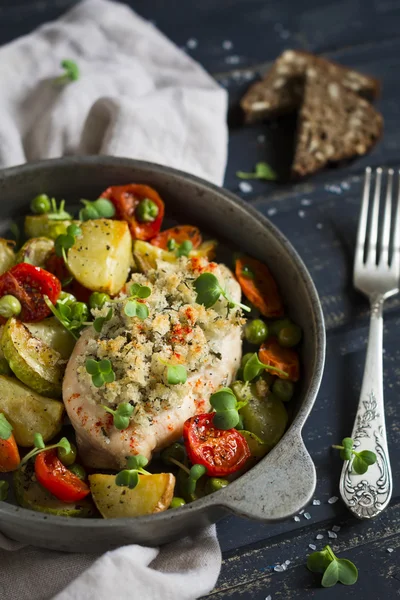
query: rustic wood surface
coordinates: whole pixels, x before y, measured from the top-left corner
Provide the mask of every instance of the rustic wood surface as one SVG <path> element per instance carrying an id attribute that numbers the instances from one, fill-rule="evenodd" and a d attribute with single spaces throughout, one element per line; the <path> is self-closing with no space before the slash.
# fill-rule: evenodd
<path id="1" fill-rule="evenodd" d="M 240 598 L 284 600 L 306 598 L 360 598 L 384 600 L 400 597 L 400 445 L 399 422 L 400 370 L 400 297 L 390 301 L 385 314 L 384 367 L 387 424 L 394 479 L 394 493 L 391 506 L 374 522 L 360 522 L 351 517 L 340 501 L 329 505 L 328 499 L 337 495 L 341 460 L 328 448 L 351 431 L 360 388 L 368 329 L 368 305 L 351 287 L 352 259 L 363 171 L 366 165 L 399 165 L 400 61 L 400 0 L 282 0 L 278 2 L 267 0 L 130 0 L 129 4 L 141 15 L 151 20 L 175 42 L 203 64 L 230 93 L 230 134 L 229 161 L 225 184 L 270 218 L 289 238 L 307 265 L 319 291 L 325 314 L 328 340 L 326 369 L 318 400 L 304 430 L 304 438 L 317 467 L 318 483 L 315 497 L 321 504 L 308 506 L 310 517 L 270 526 L 230 517 L 217 524 L 224 557 L 223 567 L 217 587 L 207 598 Z M 236 169 L 251 170 L 258 159 L 284 168 L 295 125 L 291 120 L 246 127 L 241 123 L 238 101 L 246 88 L 280 52 L 289 47 L 302 48 L 323 54 L 380 78 L 383 83 L 383 95 L 378 104 L 385 117 L 385 135 L 372 154 L 338 169 L 329 169 L 300 184 L 253 183 L 253 192 L 245 194 L 239 191 Z M 6 43 L 57 16 L 75 4 L 76 0 L 0 0 L 0 43 Z M 319 577 L 308 572 L 305 563 L 310 543 L 320 547 L 328 541 L 328 532 L 335 524 L 341 527 L 336 539 L 329 539 L 334 550 L 354 561 L 360 569 L 359 583 L 352 587 L 337 586 L 327 591 L 319 587 Z M 274 572 L 274 566 L 291 560 L 284 573 Z M 317 534 L 324 534 L 323 540 L 315 540 Z"/>

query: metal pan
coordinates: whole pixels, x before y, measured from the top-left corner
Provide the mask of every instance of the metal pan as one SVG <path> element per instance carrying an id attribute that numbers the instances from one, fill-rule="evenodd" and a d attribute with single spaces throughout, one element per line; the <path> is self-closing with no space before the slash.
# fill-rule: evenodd
<path id="1" fill-rule="evenodd" d="M 172 212 L 180 220 L 198 225 L 235 248 L 254 256 L 268 264 L 279 285 L 290 315 L 303 329 L 302 357 L 302 379 L 289 428 L 277 446 L 251 470 L 224 489 L 179 509 L 133 519 L 78 519 L 54 516 L 27 510 L 4 502 L 0 502 L 0 531 L 15 540 L 47 548 L 67 551 L 98 552 L 129 543 L 157 545 L 182 537 L 216 521 L 230 512 L 237 515 L 266 522 L 272 522 L 291 517 L 310 501 L 316 485 L 315 468 L 302 440 L 301 431 L 316 398 L 323 371 L 325 352 L 325 332 L 322 310 L 315 287 L 305 266 L 286 238 L 264 217 L 234 195 L 193 176 L 154 164 L 128 159 L 96 156 L 81 158 L 72 157 L 35 163 L 0 171 L 0 214 L 3 230 L 7 229 L 7 222 L 24 214 L 32 197 L 41 192 L 76 203 L 79 198 L 95 198 L 109 185 L 137 182 L 146 183 L 156 188 L 166 202 L 167 214 Z"/>

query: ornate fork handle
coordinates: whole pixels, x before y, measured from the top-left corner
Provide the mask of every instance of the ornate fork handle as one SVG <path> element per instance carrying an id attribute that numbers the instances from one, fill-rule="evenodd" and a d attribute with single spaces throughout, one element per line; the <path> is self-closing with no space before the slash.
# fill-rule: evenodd
<path id="1" fill-rule="evenodd" d="M 374 465 L 370 466 L 365 474 L 359 475 L 352 472 L 352 461 L 345 462 L 341 475 L 340 486 L 340 492 L 343 500 L 351 512 L 360 519 L 372 518 L 378 515 L 389 503 L 392 493 L 392 477 L 387 444 L 383 395 L 383 377 L 382 358 L 383 336 L 383 320 L 382 316 L 384 296 L 378 295 L 371 298 L 371 318 L 366 361 L 359 403 L 352 435 L 354 442 L 354 449 L 359 451 L 367 449 L 376 453 L 377 461 Z"/>

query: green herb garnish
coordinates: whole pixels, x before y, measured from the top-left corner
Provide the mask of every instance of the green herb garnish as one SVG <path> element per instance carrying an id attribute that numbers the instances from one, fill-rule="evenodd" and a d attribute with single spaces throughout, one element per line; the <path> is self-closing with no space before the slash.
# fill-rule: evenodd
<path id="1" fill-rule="evenodd" d="M 365 450 L 358 452 L 353 449 L 354 443 L 353 438 L 344 438 L 342 441 L 342 445 L 332 445 L 332 448 L 340 450 L 340 455 L 342 459 L 347 461 L 352 460 L 352 468 L 354 472 L 361 475 L 367 472 L 368 467 L 376 463 L 377 457 L 375 453 L 369 450 Z"/>
<path id="2" fill-rule="evenodd" d="M 9 484 L 8 482 L 4 480 L 0 480 L 0 501 L 5 501 L 7 498 L 9 490 Z"/>
<path id="3" fill-rule="evenodd" d="M 312 553 L 307 560 L 307 566 L 310 571 L 318 573 L 323 573 L 321 584 L 324 587 L 331 587 L 340 582 L 345 585 L 353 585 L 358 580 L 358 571 L 355 565 L 350 560 L 344 559 L 338 559 L 328 544 L 322 551 Z"/>
<path id="4" fill-rule="evenodd" d="M 62 234 L 57 237 L 55 241 L 55 251 L 56 255 L 63 258 L 65 263 L 67 263 L 67 253 L 70 248 L 74 245 L 76 241 L 76 237 L 81 234 L 81 230 L 79 226 L 75 224 L 72 224 L 68 226 L 66 234 Z"/>
<path id="5" fill-rule="evenodd" d="M 148 463 L 148 459 L 141 455 L 139 455 L 128 457 L 127 464 L 128 468 L 121 471 L 116 475 L 115 481 L 116 485 L 121 486 L 127 487 L 130 489 L 134 489 L 138 485 L 139 481 L 139 473 L 143 475 L 152 475 L 147 471 L 143 469 Z"/>
<path id="6" fill-rule="evenodd" d="M 257 162 L 255 168 L 255 172 L 247 173 L 249 172 L 237 171 L 236 174 L 237 177 L 243 179 L 256 179 L 273 180 L 277 180 L 277 174 L 273 170 L 269 164 L 265 162 Z"/>
<path id="7" fill-rule="evenodd" d="M 75 81 L 79 79 L 80 74 L 78 66 L 76 62 L 68 59 L 61 60 L 60 66 L 64 69 L 64 74 L 60 76 L 55 79 L 55 83 L 59 85 L 64 85 L 71 82 Z"/>
<path id="8" fill-rule="evenodd" d="M 60 322 L 71 334 L 76 340 L 79 339 L 79 334 L 83 327 L 90 324 L 87 321 L 89 314 L 88 309 L 84 310 L 80 305 L 87 306 L 82 303 L 71 301 L 64 303 L 63 300 L 59 301 L 58 300 L 55 306 L 45 294 L 43 297 L 46 304 L 54 315 Z M 78 304 L 78 308 L 74 306 Z"/>
<path id="9" fill-rule="evenodd" d="M 96 200 L 92 201 L 81 199 L 81 203 L 84 203 L 84 208 L 81 209 L 79 213 L 79 220 L 85 221 L 93 219 L 106 218 L 111 218 L 115 215 L 116 211 L 114 206 L 112 202 L 105 198 L 100 197 Z"/>
<path id="10" fill-rule="evenodd" d="M 92 375 L 92 382 L 94 386 L 98 388 L 102 387 L 106 383 L 111 383 L 115 381 L 115 374 L 113 370 L 111 361 L 107 359 L 104 359 L 97 361 L 94 359 L 87 359 L 85 363 L 86 370 L 88 374 Z"/>
<path id="11" fill-rule="evenodd" d="M 32 458 L 41 452 L 49 450 L 58 448 L 62 448 L 67 454 L 71 452 L 71 445 L 67 438 L 63 437 L 58 443 L 47 446 L 45 446 L 42 435 L 39 433 L 34 433 L 34 447 L 22 460 L 19 466 L 20 468 L 25 464 Z"/>
<path id="12" fill-rule="evenodd" d="M 238 402 L 236 396 L 230 388 L 222 388 L 215 393 L 211 395 L 210 400 L 211 405 L 215 411 L 213 418 L 213 423 L 217 429 L 226 430 L 234 428 L 238 425 L 240 421 L 239 410 L 249 402 L 247 400 Z"/>
<path id="13" fill-rule="evenodd" d="M 196 302 L 203 305 L 207 308 L 211 308 L 219 299 L 221 295 L 227 300 L 229 308 L 233 308 L 234 306 L 238 306 L 243 310 L 248 312 L 252 311 L 249 307 L 241 303 L 235 302 L 221 286 L 216 276 L 211 273 L 205 272 L 200 275 L 194 282 L 194 287 L 197 293 Z"/>
<path id="14" fill-rule="evenodd" d="M 105 322 L 109 321 L 112 318 L 113 314 L 113 310 L 111 307 L 105 317 L 98 317 L 94 320 L 93 325 L 93 326 L 96 331 L 96 332 L 100 333 Z"/>
<path id="15" fill-rule="evenodd" d="M 256 351 L 247 361 L 243 369 L 243 378 L 245 382 L 251 381 L 265 370 L 270 371 L 271 373 L 280 375 L 287 378 L 288 374 L 280 369 L 267 364 L 262 363 L 259 359 Z"/>
<path id="16" fill-rule="evenodd" d="M 48 219 L 53 220 L 72 220 L 72 215 L 64 210 L 65 204 L 65 200 L 61 200 L 58 208 L 57 203 L 54 197 L 50 199 L 51 206 L 51 210 L 47 213 Z"/>
<path id="17" fill-rule="evenodd" d="M 148 317 L 149 313 L 148 307 L 143 303 L 138 301 L 137 299 L 144 299 L 148 298 L 151 294 L 151 290 L 148 286 L 143 286 L 135 282 L 130 288 L 130 295 L 125 305 L 124 310 L 125 314 L 130 317 L 137 317 L 142 320 L 144 320 Z"/>
<path id="18" fill-rule="evenodd" d="M 193 249 L 193 243 L 189 240 L 184 240 L 181 244 L 177 244 L 175 239 L 170 238 L 167 243 L 167 247 L 168 251 L 175 251 L 175 255 L 178 257 L 184 256 L 188 257 L 190 253 Z"/>
<path id="19" fill-rule="evenodd" d="M 4 440 L 8 440 L 10 437 L 12 433 L 13 429 L 12 425 L 9 423 L 3 413 L 0 413 L 0 439 Z"/>
<path id="20" fill-rule="evenodd" d="M 115 411 L 105 405 L 101 405 L 104 410 L 109 413 L 113 415 L 113 423 L 115 428 L 119 430 L 123 430 L 127 428 L 130 422 L 130 418 L 133 412 L 134 408 L 130 403 L 120 403 Z"/>

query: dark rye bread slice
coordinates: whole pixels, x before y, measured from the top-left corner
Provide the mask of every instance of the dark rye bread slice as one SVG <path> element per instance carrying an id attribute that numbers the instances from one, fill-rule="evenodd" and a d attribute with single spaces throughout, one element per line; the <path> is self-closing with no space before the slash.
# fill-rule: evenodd
<path id="1" fill-rule="evenodd" d="M 383 128 L 383 119 L 381 114 L 366 100 L 347 88 L 337 81 L 330 79 L 326 73 L 311 67 L 306 72 L 302 104 L 298 117 L 296 146 L 294 159 L 292 165 L 292 176 L 296 178 L 311 174 L 320 169 L 329 163 L 337 162 L 367 153 L 381 136 Z"/>
<path id="2" fill-rule="evenodd" d="M 298 109 L 301 104 L 304 79 L 304 75 L 307 68 L 322 70 L 327 76 L 338 81 L 346 88 L 368 99 L 372 100 L 378 96 L 380 89 L 379 82 L 375 79 L 333 62 L 303 51 L 287 50 L 277 59 L 263 80 L 252 85 L 240 102 L 245 115 L 246 122 L 250 123 L 292 112 Z"/>

